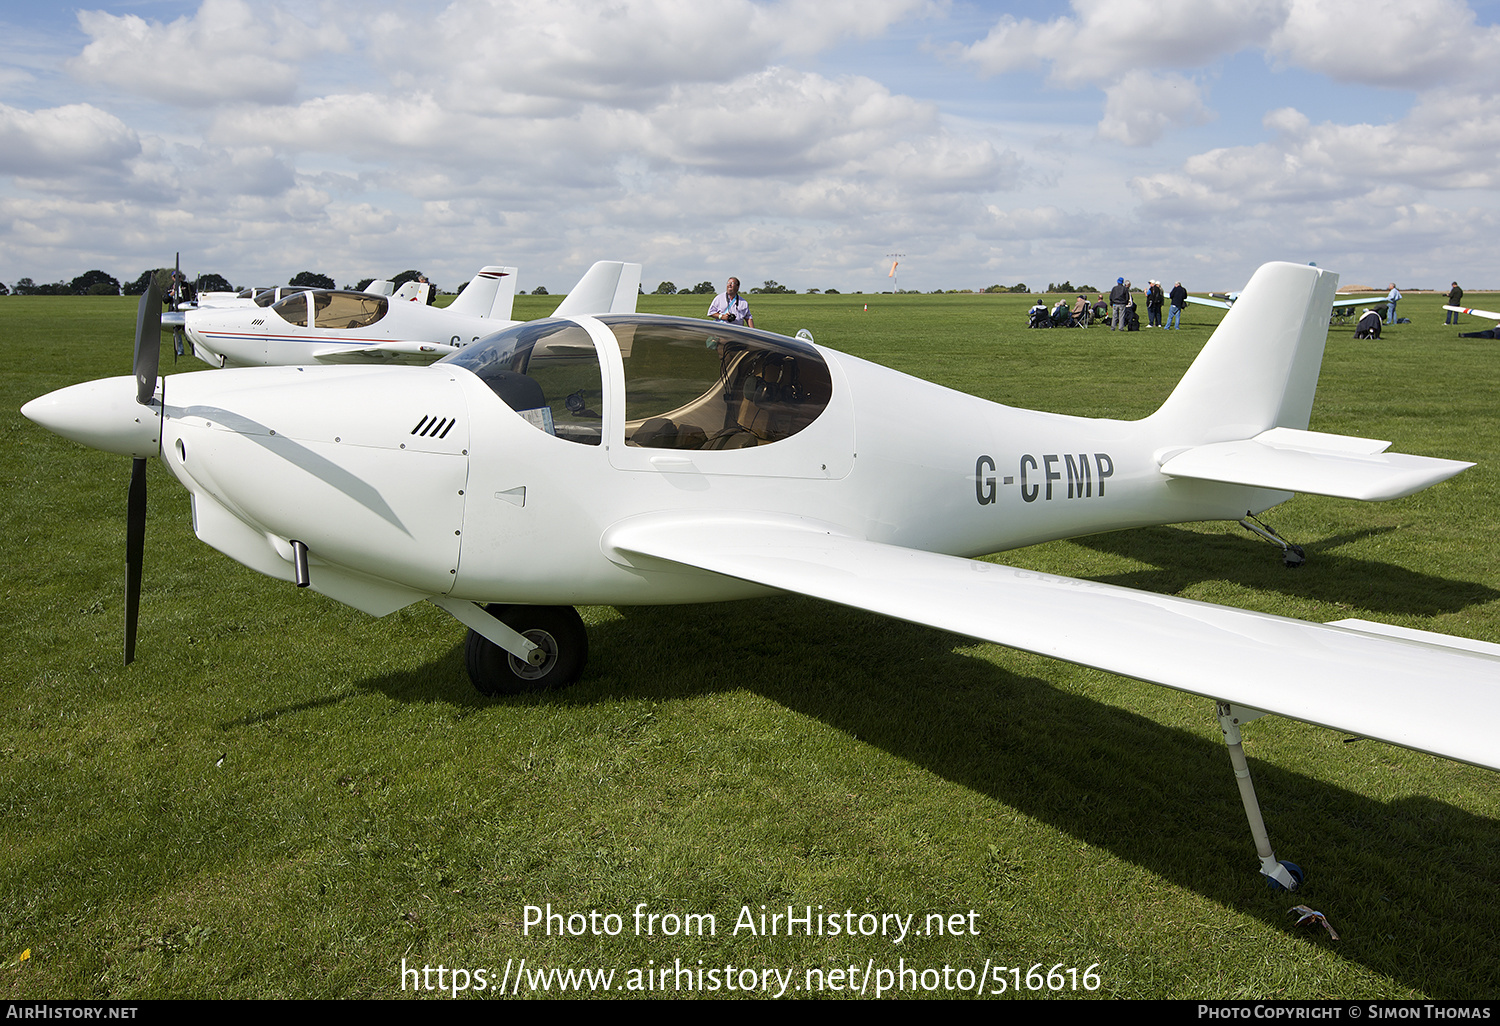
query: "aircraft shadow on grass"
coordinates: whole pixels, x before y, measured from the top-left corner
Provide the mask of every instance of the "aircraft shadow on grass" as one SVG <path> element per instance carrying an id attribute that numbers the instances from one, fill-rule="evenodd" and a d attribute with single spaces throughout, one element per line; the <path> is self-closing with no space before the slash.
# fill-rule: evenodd
<path id="1" fill-rule="evenodd" d="M 1148 564 L 1150 568 L 1089 577 L 1093 580 L 1157 593 L 1178 594 L 1193 584 L 1213 580 L 1225 580 L 1285 595 L 1387 614 L 1427 616 L 1454 612 L 1500 599 L 1500 591 L 1480 583 L 1438 576 L 1385 563 L 1339 554 L 1340 546 L 1401 529 L 1393 527 L 1362 529 L 1320 539 L 1301 541 L 1309 559 L 1306 569 L 1289 572 L 1275 560 L 1273 548 L 1248 534 L 1203 534 L 1177 527 L 1157 527 L 1076 538 L 1071 542 L 1099 552 L 1133 559 Z M 1184 559 L 1189 552 L 1198 558 Z"/>
<path id="2" fill-rule="evenodd" d="M 593 671 L 570 690 L 503 698 L 482 698 L 463 681 L 461 645 L 429 666 L 359 682 L 400 701 L 438 697 L 477 715 L 514 705 L 584 706 L 625 697 L 669 701 L 743 687 L 1160 876 L 1312 944 L 1331 943 L 1323 933 L 1296 930 L 1287 909 L 1302 900 L 1327 913 L 1341 935 L 1337 955 L 1433 997 L 1469 998 L 1500 993 L 1500 948 L 1492 931 L 1473 928 L 1475 909 L 1490 907 L 1500 884 L 1500 822 L 1422 795 L 1387 802 L 1251 757 L 1273 840 L 1310 871 L 1308 894 L 1272 894 L 1256 876 L 1246 825 L 1209 701 L 1184 696 L 1203 706 L 1204 733 L 1191 733 L 1057 687 L 1005 665 L 1036 658 L 998 648 L 999 658 L 975 658 L 971 639 L 805 598 L 791 597 L 710 605 L 623 608 L 621 617 L 592 627 Z M 996 888 L 1013 887 L 1035 855 L 1002 851 Z M 1464 993 L 1435 992 L 1433 966 L 1461 967 Z M 671 636 L 674 656 L 641 640 Z M 843 670 L 853 662 L 862 668 L 852 688 Z M 441 696 L 431 695 L 434 678 L 448 681 Z M 1257 724 L 1247 730 L 1253 754 Z M 786 652 L 814 653 L 790 661 Z"/>

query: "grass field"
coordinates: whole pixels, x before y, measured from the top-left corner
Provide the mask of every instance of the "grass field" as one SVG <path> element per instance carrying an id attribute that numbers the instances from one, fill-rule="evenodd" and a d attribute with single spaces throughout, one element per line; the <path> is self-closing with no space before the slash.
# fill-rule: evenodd
<path id="1" fill-rule="evenodd" d="M 1209 701 L 799 597 L 686 608 L 589 608 L 591 668 L 573 689 L 537 697 L 481 699 L 462 670 L 462 628 L 425 604 L 377 620 L 245 569 L 193 538 L 186 495 L 153 460 L 140 645 L 134 666 L 120 667 L 126 460 L 59 440 L 18 415 L 22 402 L 70 382 L 130 371 L 131 299 L 0 298 L 4 647 L 0 693 L 0 992 L 9 998 L 386 997 L 440 982 L 513 968 L 615 970 L 611 994 L 637 994 L 663 965 L 746 986 L 742 970 L 792 972 L 790 996 L 820 970 L 826 994 L 845 997 L 874 967 L 901 996 L 949 996 L 989 965 L 986 990 L 1026 997 L 1055 992 L 1109 998 L 1500 998 L 1500 776 L 1273 717 L 1250 725 L 1245 741 L 1277 854 L 1310 874 L 1296 899 L 1265 889 Z M 1449 483 L 1385 505 L 1298 496 L 1266 517 L 1309 553 L 1305 569 L 1284 571 L 1276 550 L 1229 523 L 1123 532 L 1004 553 L 1006 563 L 1315 620 L 1356 616 L 1500 642 L 1500 431 L 1492 412 L 1500 386 L 1494 342 L 1456 339 L 1435 296 L 1403 300 L 1404 324 L 1373 344 L 1332 329 L 1311 428 L 1393 440 L 1396 450 L 1479 463 Z M 788 334 L 807 326 L 820 343 L 1004 403 L 1069 413 L 1138 418 L 1163 400 L 1218 318 L 1195 307 L 1183 332 L 1025 331 L 1026 296 L 751 296 L 758 326 Z M 736 921 L 789 907 L 944 918 L 944 936 L 765 936 Z M 527 923 L 527 905 L 583 915 L 619 935 L 559 936 Z M 708 297 L 642 297 L 641 309 L 701 316 Z M 1323 911 L 1343 938 L 1293 924 L 1298 901 Z M 544 316 L 559 297 L 518 297 L 518 317 Z M 690 915 L 715 917 L 716 932 L 665 932 Z M 633 912 L 643 904 L 655 932 L 637 932 Z M 667 995 L 699 994 L 674 974 Z"/>

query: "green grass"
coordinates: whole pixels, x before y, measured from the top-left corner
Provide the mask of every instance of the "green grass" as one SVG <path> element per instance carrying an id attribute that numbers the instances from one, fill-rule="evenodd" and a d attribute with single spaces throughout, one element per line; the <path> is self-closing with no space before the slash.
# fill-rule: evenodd
<path id="1" fill-rule="evenodd" d="M 0 299 L 4 654 L 0 694 L 0 989 L 8 998 L 377 997 L 401 995 L 400 966 L 615 968 L 620 975 L 652 964 L 764 969 L 915 968 L 1097 966 L 1103 997 L 1500 997 L 1499 781 L 1492 773 L 1274 718 L 1250 725 L 1246 745 L 1277 851 L 1310 871 L 1295 900 L 1264 888 L 1210 703 L 1166 690 L 797 597 L 685 608 L 587 608 L 592 658 L 586 678 L 565 693 L 483 700 L 464 678 L 459 625 L 423 605 L 378 620 L 248 571 L 193 539 L 186 495 L 153 461 L 140 651 L 132 668 L 119 667 L 126 461 L 64 442 L 19 417 L 22 402 L 71 381 L 129 372 L 132 300 L 39 297 Z M 1410 297 L 1401 312 L 1418 320 L 1371 344 L 1331 331 L 1312 428 L 1392 439 L 1399 451 L 1478 461 L 1480 465 L 1432 491 L 1380 505 L 1298 496 L 1267 519 L 1309 551 L 1306 569 L 1285 572 L 1275 550 L 1230 524 L 1129 531 L 1006 553 L 1018 565 L 1318 620 L 1357 616 L 1499 641 L 1497 364 L 1493 344 L 1441 328 L 1440 297 Z M 1184 332 L 1024 331 L 1025 296 L 786 296 L 753 298 L 756 322 L 1002 402 L 1069 413 L 1136 418 L 1164 399 L 1218 318 L 1195 308 Z M 742 906 L 910 914 L 974 912 L 979 936 L 786 938 L 731 933 Z M 525 905 L 623 916 L 619 937 L 523 935 Z M 634 937 L 629 913 L 641 902 L 657 913 L 714 913 L 717 936 Z M 701 316 L 708 297 L 642 297 L 641 309 Z M 1292 925 L 1297 901 L 1324 911 L 1343 938 Z M 558 297 L 517 297 L 518 316 L 544 316 Z"/>

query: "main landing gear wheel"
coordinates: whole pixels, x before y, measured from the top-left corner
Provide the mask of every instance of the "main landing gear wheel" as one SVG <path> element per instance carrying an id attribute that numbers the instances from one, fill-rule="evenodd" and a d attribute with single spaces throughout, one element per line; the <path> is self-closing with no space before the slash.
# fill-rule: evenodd
<path id="1" fill-rule="evenodd" d="M 542 654 L 540 661 L 534 664 L 510 654 L 471 628 L 468 632 L 464 647 L 466 669 L 476 689 L 485 695 L 504 695 L 563 688 L 580 678 L 587 661 L 587 634 L 579 613 L 571 606 L 515 606 L 489 605 L 486 611 L 538 646 Z"/>
<path id="2" fill-rule="evenodd" d="M 1280 860 L 1279 864 L 1287 870 L 1293 881 L 1292 891 L 1301 886 L 1305 879 L 1305 874 L 1301 867 L 1294 863 L 1287 860 Z M 1280 891 L 1289 890 L 1281 882 L 1267 875 L 1266 881 L 1269 888 L 1274 891 Z"/>

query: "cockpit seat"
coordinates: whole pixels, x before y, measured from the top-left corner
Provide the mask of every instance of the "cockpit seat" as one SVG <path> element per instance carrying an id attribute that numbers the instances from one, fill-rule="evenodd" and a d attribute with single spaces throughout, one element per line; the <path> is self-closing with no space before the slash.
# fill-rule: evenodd
<path id="1" fill-rule="evenodd" d="M 485 377 L 492 390 L 513 410 L 519 412 L 547 406 L 544 392 L 540 384 L 534 379 L 524 374 L 511 371 L 492 371 Z"/>

